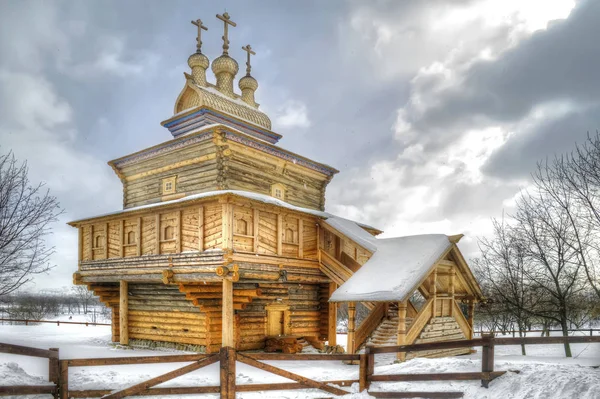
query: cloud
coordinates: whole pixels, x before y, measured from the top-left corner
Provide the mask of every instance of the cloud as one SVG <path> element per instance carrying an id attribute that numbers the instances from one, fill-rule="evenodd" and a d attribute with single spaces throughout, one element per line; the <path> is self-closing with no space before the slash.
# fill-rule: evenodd
<path id="1" fill-rule="evenodd" d="M 287 100 L 282 106 L 277 109 L 277 115 L 275 121 L 278 127 L 285 128 L 307 128 L 311 126 L 311 123 L 309 119 L 307 106 L 302 102 L 294 100 Z"/>

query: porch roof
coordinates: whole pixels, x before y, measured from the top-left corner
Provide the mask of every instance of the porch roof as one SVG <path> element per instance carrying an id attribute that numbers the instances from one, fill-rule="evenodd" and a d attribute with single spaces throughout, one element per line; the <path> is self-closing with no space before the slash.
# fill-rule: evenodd
<path id="1" fill-rule="evenodd" d="M 436 264 L 441 259 L 451 250 L 454 244 L 445 234 L 428 234 L 382 239 L 373 239 L 370 243 L 376 246 L 376 250 L 371 258 L 342 285 L 334 292 L 330 299 L 331 302 L 393 302 L 407 300 L 413 292 Z"/>

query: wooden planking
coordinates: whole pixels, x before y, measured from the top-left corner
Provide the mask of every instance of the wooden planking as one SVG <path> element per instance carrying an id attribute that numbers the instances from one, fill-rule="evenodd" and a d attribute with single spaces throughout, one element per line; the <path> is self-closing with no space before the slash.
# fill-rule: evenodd
<path id="1" fill-rule="evenodd" d="M 277 254 L 277 214 L 269 212 L 261 211 L 259 213 L 259 230 L 258 249 L 256 253 L 273 255 Z"/>
<path id="2" fill-rule="evenodd" d="M 141 251 L 142 255 L 150 255 L 155 253 L 156 248 L 157 232 L 156 217 L 152 216 L 146 216 L 142 218 L 141 245 Z"/>

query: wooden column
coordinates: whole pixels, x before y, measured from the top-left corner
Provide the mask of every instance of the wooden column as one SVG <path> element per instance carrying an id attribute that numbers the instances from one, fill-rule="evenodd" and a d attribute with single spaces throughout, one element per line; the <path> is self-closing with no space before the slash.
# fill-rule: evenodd
<path id="1" fill-rule="evenodd" d="M 124 257 L 124 220 L 122 220 L 120 221 L 119 240 L 119 257 Z"/>
<path id="2" fill-rule="evenodd" d="M 105 223 L 105 234 L 104 253 L 105 259 L 108 259 L 109 257 L 109 222 Z"/>
<path id="3" fill-rule="evenodd" d="M 337 325 L 337 303 L 328 302 L 328 342 L 331 347 L 337 345 L 337 337 L 336 333 L 337 333 L 336 329 Z M 332 295 L 337 288 L 337 284 L 333 282 L 329 282 L 329 299 Z"/>
<path id="4" fill-rule="evenodd" d="M 302 259 L 303 257 L 303 220 L 299 218 L 298 223 L 298 257 Z"/>
<path id="5" fill-rule="evenodd" d="M 142 232 L 142 218 L 138 217 L 137 225 L 136 230 L 136 250 L 137 256 L 141 256 L 141 252 L 142 236 L 141 238 Z"/>
<path id="6" fill-rule="evenodd" d="M 436 317 L 437 309 L 437 286 L 436 288 L 437 280 L 437 268 L 433 271 L 432 275 L 431 290 L 431 295 L 433 299 L 432 302 L 432 317 Z"/>
<path id="7" fill-rule="evenodd" d="M 233 297 L 233 284 L 232 280 L 225 277 L 222 282 L 223 293 L 222 304 L 222 347 L 235 347 L 234 338 L 234 320 Z"/>
<path id="8" fill-rule="evenodd" d="M 224 250 L 229 250 L 233 249 L 233 205 L 228 203 L 222 203 L 222 228 L 223 246 L 222 244 Z"/>
<path id="9" fill-rule="evenodd" d="M 355 330 L 356 302 L 348 302 L 348 323 L 347 346 L 347 353 L 351 354 L 355 352 Z"/>
<path id="10" fill-rule="evenodd" d="M 449 311 L 449 316 L 453 316 L 454 309 L 455 289 L 455 276 L 456 272 L 454 267 L 450 267 L 449 278 L 449 293 L 450 297 L 449 302 L 450 302 Z"/>
<path id="11" fill-rule="evenodd" d="M 155 225 L 155 236 L 156 240 L 155 243 L 155 254 L 160 254 L 161 242 L 162 236 L 162 232 L 160 226 L 160 214 L 156 214 Z"/>
<path id="12" fill-rule="evenodd" d="M 407 305 L 407 301 L 403 301 L 398 303 L 398 317 L 397 340 L 397 345 L 406 345 L 406 321 Z M 397 359 L 400 361 L 404 361 L 406 357 L 406 352 L 397 352 Z"/>
<path id="13" fill-rule="evenodd" d="M 283 253 L 282 249 L 283 237 L 283 218 L 281 214 L 277 214 L 277 255 L 281 256 Z"/>
<path id="14" fill-rule="evenodd" d="M 474 314 L 474 309 L 475 303 L 473 299 L 470 299 L 468 305 L 468 323 L 471 328 L 470 338 L 469 336 L 468 339 L 473 339 L 473 334 Z"/>
<path id="15" fill-rule="evenodd" d="M 128 328 L 128 282 L 121 279 L 120 284 L 120 299 L 119 314 L 120 336 L 120 344 L 125 345 L 129 345 Z"/>
<path id="16" fill-rule="evenodd" d="M 83 227 L 80 226 L 78 230 L 79 247 L 78 250 L 78 269 L 80 269 L 81 263 L 83 260 L 83 252 L 84 254 L 83 247 L 84 240 L 83 237 Z"/>
<path id="17" fill-rule="evenodd" d="M 258 253 L 259 245 L 259 232 L 260 212 L 257 208 L 253 208 L 253 248 L 255 253 Z"/>
<path id="18" fill-rule="evenodd" d="M 176 238 L 176 252 L 181 254 L 182 250 L 182 218 L 182 211 L 180 210 L 176 212 Z"/>
<path id="19" fill-rule="evenodd" d="M 203 250 L 204 252 L 204 208 L 201 204 L 201 206 L 199 206 L 198 219 L 198 250 L 202 252 Z"/>

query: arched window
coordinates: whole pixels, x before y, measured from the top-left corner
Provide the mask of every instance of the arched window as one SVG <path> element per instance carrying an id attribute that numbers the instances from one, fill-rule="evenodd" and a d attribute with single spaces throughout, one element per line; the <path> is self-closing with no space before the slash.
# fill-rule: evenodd
<path id="1" fill-rule="evenodd" d="M 287 228 L 285 231 L 285 242 L 290 243 L 295 243 L 295 235 L 294 231 L 290 228 Z"/>
<path id="2" fill-rule="evenodd" d="M 246 235 L 248 235 L 248 224 L 245 219 L 237 218 L 239 219 L 235 219 L 235 225 L 234 230 L 235 228 L 235 234 Z"/>
<path id="3" fill-rule="evenodd" d="M 134 231 L 129 231 L 127 234 L 127 244 L 135 244 L 136 242 L 136 235 Z"/>
<path id="4" fill-rule="evenodd" d="M 94 246 L 95 248 L 99 248 L 104 247 L 104 237 L 101 235 L 96 235 L 94 242 Z"/>
<path id="5" fill-rule="evenodd" d="M 173 226 L 166 226 L 163 231 L 164 239 L 165 240 L 170 240 L 175 238 L 175 230 Z"/>

